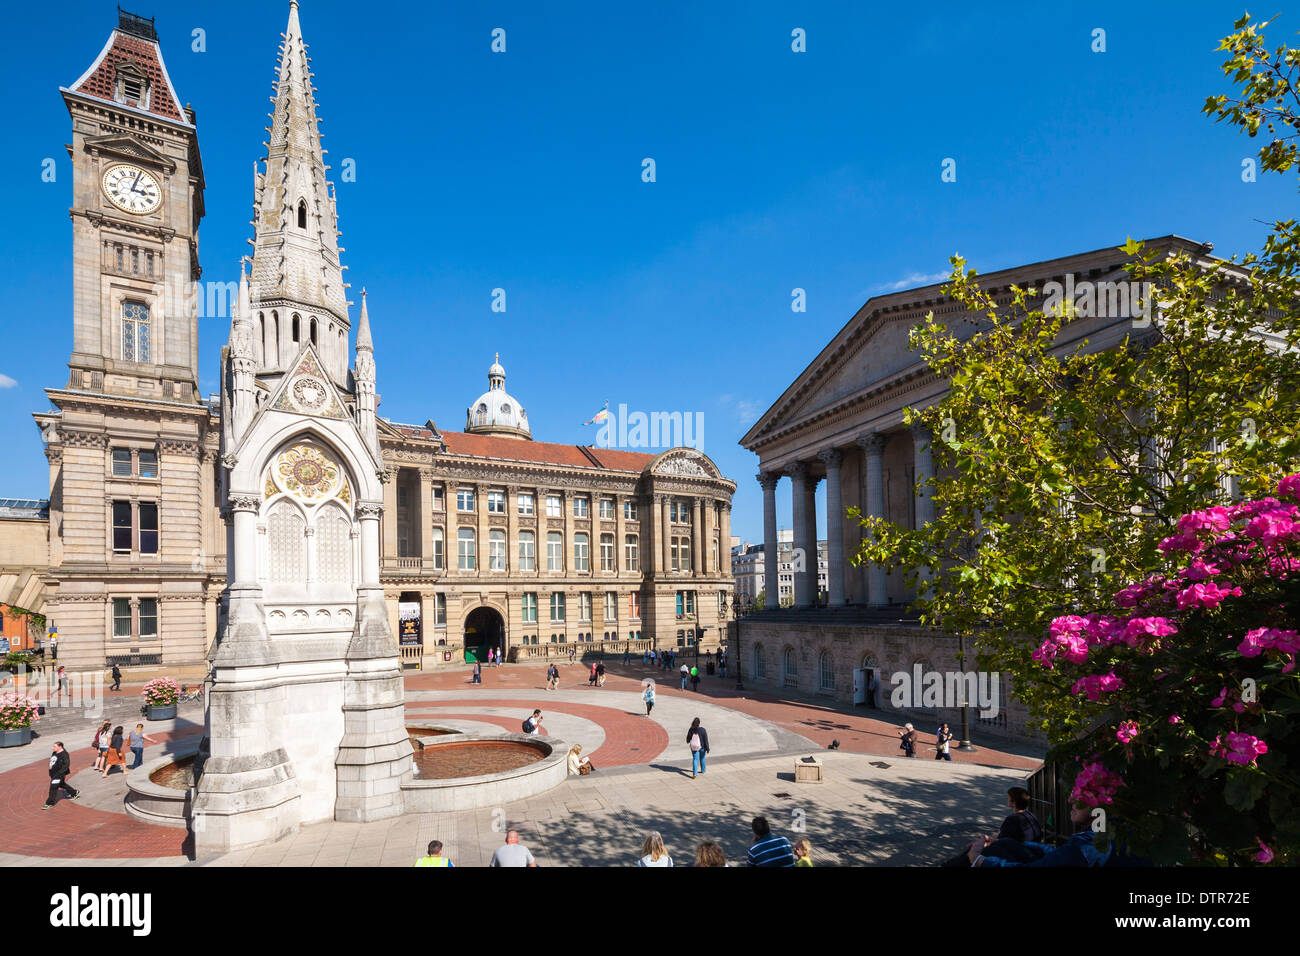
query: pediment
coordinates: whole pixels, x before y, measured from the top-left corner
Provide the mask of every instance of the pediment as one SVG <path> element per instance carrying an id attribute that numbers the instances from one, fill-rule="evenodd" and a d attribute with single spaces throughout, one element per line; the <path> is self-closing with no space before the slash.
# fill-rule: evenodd
<path id="1" fill-rule="evenodd" d="M 103 136 L 86 138 L 84 145 L 86 150 L 133 161 L 146 163 L 170 172 L 175 171 L 176 165 L 171 159 L 132 137 L 118 134 L 111 134 Z"/>
<path id="2" fill-rule="evenodd" d="M 652 474 L 704 478 L 722 478 L 721 474 L 714 463 L 704 454 L 689 448 L 674 448 L 662 453 L 651 462 L 648 469 Z"/>
<path id="3" fill-rule="evenodd" d="M 351 420 L 341 399 L 329 376 L 311 344 L 307 342 L 298 357 L 285 374 L 264 408 L 313 417 L 340 420 Z"/>

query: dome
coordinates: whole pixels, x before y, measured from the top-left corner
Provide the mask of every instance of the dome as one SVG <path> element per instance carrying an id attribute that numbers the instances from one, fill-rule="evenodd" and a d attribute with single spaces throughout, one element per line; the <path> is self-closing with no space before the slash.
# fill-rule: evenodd
<path id="1" fill-rule="evenodd" d="M 531 435 L 526 412 L 522 405 L 505 390 L 505 371 L 499 360 L 499 352 L 489 370 L 489 389 L 467 408 L 466 433 L 530 439 Z"/>

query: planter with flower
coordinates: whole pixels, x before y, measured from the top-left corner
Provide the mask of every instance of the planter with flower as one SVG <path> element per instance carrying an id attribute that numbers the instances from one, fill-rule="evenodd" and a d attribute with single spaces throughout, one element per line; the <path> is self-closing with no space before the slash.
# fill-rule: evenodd
<path id="1" fill-rule="evenodd" d="M 151 680 L 145 684 L 142 693 L 145 700 L 148 720 L 162 720 L 175 719 L 177 712 L 177 703 L 180 692 L 180 686 L 173 678 L 164 677 Z"/>
<path id="2" fill-rule="evenodd" d="M 1182 515 L 1175 533 L 1158 543 L 1167 566 L 1115 594 L 1112 608 L 1053 620 L 1049 637 L 1033 655 L 1063 691 L 1083 699 L 1089 728 L 1077 739 L 1054 749 L 1050 759 L 1071 759 L 1078 768 L 1072 800 L 1105 811 L 1093 819 L 1109 821 L 1093 842 L 1105 844 L 1118 835 L 1131 850 L 1159 863 L 1221 865 L 1300 862 L 1300 636 L 1300 474 L 1282 479 L 1274 496 Z"/>
<path id="3" fill-rule="evenodd" d="M 32 724 L 39 718 L 39 708 L 36 699 L 21 694 L 7 693 L 0 696 L 0 747 L 11 747 L 24 745 L 30 743 L 32 738 Z"/>

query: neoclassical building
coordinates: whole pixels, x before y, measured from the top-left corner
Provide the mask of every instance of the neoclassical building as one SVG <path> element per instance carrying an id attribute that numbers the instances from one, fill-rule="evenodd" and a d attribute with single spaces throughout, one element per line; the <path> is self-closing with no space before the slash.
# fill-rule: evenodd
<path id="1" fill-rule="evenodd" d="M 760 686 L 793 688 L 860 703 L 868 672 L 876 672 L 887 689 L 890 675 L 922 665 L 924 670 L 957 671 L 958 637 L 919 627 L 908 610 L 914 596 L 901 577 L 878 566 L 854 566 L 850 560 L 860 545 L 864 529 L 845 513 L 850 507 L 913 529 L 930 520 L 934 505 L 920 488 L 934 474 L 929 432 L 904 425 L 904 409 L 926 407 L 941 400 L 948 386 L 908 346 L 909 332 L 931 311 L 960 336 L 972 333 L 982 320 L 943 295 L 938 284 L 870 298 L 740 440 L 741 445 L 757 455 L 763 497 L 766 580 L 781 576 L 776 517 L 777 495 L 789 494 L 793 508 L 793 545 L 807 553 L 822 534 L 827 539 L 827 600 L 817 608 L 816 564 L 805 560 L 803 572 L 793 571 L 794 608 L 748 615 L 739 622 L 740 660 L 746 678 Z M 980 285 L 1002 304 L 1011 302 L 1010 286 L 1043 288 L 1047 282 L 1112 289 L 1128 281 L 1123 250 L 1107 248 L 984 274 Z M 1136 312 L 1124 306 L 1083 312 L 1064 326 L 1058 348 L 1065 349 L 1086 338 L 1090 349 L 1114 348 L 1132 331 Z M 989 723 L 1014 733 L 1022 731 L 1026 715 L 1007 683 L 1001 682 L 1000 716 Z M 1148 240 L 1146 249 L 1166 254 L 1185 253 L 1206 264 L 1211 246 L 1174 236 Z M 825 481 L 825 513 L 817 514 L 815 493 Z M 926 715 L 952 721 L 954 711 Z"/>
<path id="2" fill-rule="evenodd" d="M 253 252 L 240 303 L 230 282 L 231 335 L 222 352 L 222 394 L 199 394 L 198 295 L 222 291 L 218 282 L 201 285 L 197 230 L 206 210 L 196 118 L 172 85 L 152 21 L 125 12 L 86 72 L 62 92 L 72 123 L 74 273 L 70 370 L 66 386 L 46 389 L 51 409 L 35 413 L 49 464 L 49 510 L 36 509 L 48 547 L 20 597 L 58 629 L 60 662 L 72 667 L 202 664 L 228 619 L 228 563 L 242 512 L 229 503 L 236 443 L 270 412 L 308 418 L 326 432 L 353 421 L 373 455 L 378 484 L 373 503 L 357 499 L 369 480 L 360 451 L 342 468 L 351 431 L 274 448 L 277 465 L 258 477 L 259 502 L 248 525 L 272 630 L 311 629 L 329 613 L 331 634 L 346 626 L 328 600 L 309 608 L 283 589 L 295 575 L 318 597 L 359 568 L 362 525 L 375 520 L 379 598 L 406 667 L 458 664 L 496 649 L 515 659 L 565 653 L 574 644 L 716 645 L 733 589 L 730 565 L 730 503 L 735 487 L 705 455 L 686 447 L 654 454 L 534 441 L 526 410 L 505 388 L 505 369 L 494 361 L 485 393 L 468 406 L 464 433 L 392 422 L 378 414 L 377 369 L 382 365 L 383 321 L 371 328 L 364 291 L 355 329 L 340 257 L 335 191 L 325 172 L 296 4 L 290 3 L 290 32 L 280 52 L 269 152 L 256 178 Z M 332 510 L 288 487 L 279 467 L 310 469 L 314 463 L 347 477 L 329 487 Z M 0 582 L 22 573 L 27 552 L 0 570 Z M 302 552 L 274 549 L 303 531 Z"/>
<path id="3" fill-rule="evenodd" d="M 505 390 L 506 369 L 496 360 L 488 370 L 489 390 L 468 406 L 465 432 L 441 431 L 431 420 L 420 426 L 380 420 L 379 437 L 386 468 L 382 579 L 391 622 L 401 636 L 403 661 L 430 666 L 485 658 L 491 649 L 517 660 L 568 654 L 571 646 L 639 641 L 652 646 L 717 649 L 733 590 L 730 546 L 730 503 L 735 487 L 704 454 L 690 448 L 675 448 L 657 454 L 533 441 L 525 407 Z"/>

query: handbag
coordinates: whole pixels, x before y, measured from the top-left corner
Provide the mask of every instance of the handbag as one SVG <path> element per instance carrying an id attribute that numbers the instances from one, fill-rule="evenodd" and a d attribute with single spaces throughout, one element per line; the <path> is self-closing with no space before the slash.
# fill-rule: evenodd
<path id="1" fill-rule="evenodd" d="M 591 773 L 593 769 L 592 765 L 588 762 L 589 763 L 583 763 L 579 768 L 579 775 L 587 775 Z"/>
<path id="2" fill-rule="evenodd" d="M 689 742 L 690 748 L 693 752 L 699 752 L 702 748 L 702 744 L 698 733 L 692 735 Z"/>

